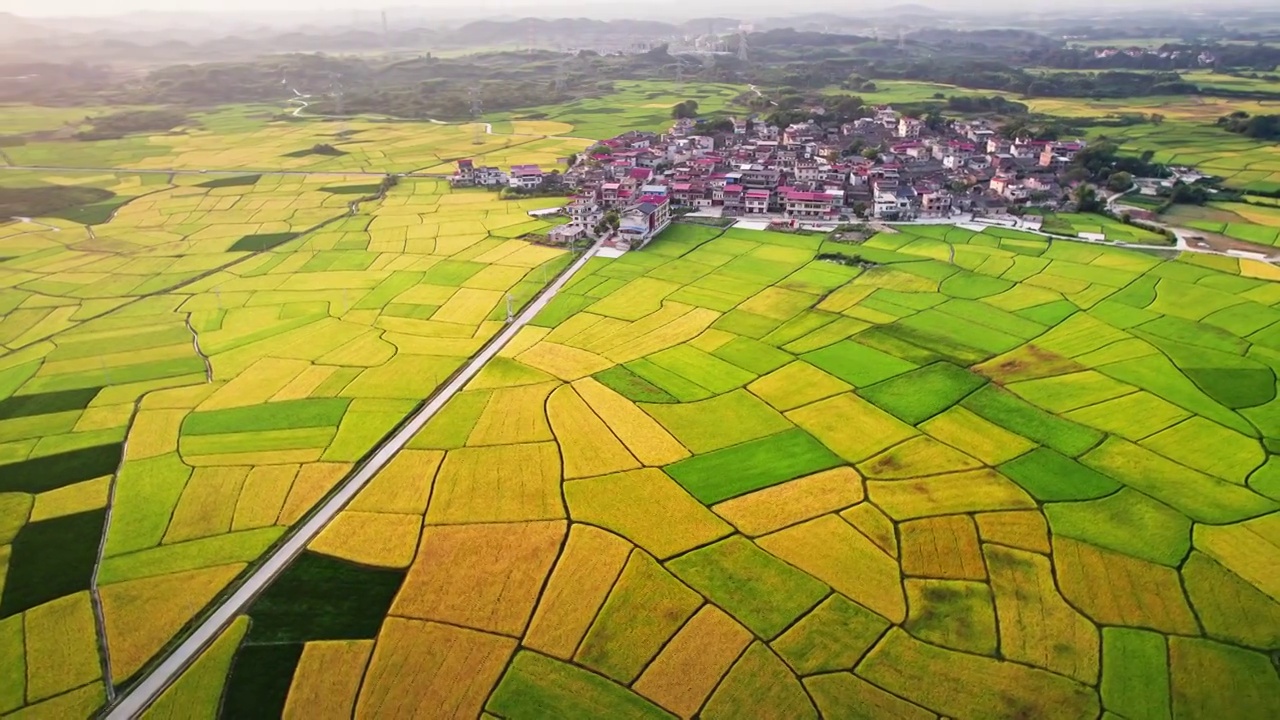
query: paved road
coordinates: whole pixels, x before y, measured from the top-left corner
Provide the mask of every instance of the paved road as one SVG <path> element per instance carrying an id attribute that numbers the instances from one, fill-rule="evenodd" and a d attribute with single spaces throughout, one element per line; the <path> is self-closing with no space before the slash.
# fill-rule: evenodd
<path id="1" fill-rule="evenodd" d="M 523 311 L 394 435 L 380 446 L 368 460 L 302 525 L 262 561 L 258 568 L 229 596 L 224 599 L 186 639 L 136 683 L 118 697 L 105 716 L 108 720 L 121 720 L 138 717 L 218 636 L 252 601 L 324 528 L 452 397 L 526 325 L 600 248 L 598 242 L 567 268 Z"/>

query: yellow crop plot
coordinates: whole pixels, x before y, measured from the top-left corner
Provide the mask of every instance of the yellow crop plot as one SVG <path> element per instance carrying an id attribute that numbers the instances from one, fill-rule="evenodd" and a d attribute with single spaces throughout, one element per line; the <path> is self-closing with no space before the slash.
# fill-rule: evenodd
<path id="1" fill-rule="evenodd" d="M 986 570 L 979 545 L 977 529 L 972 519 L 959 515 L 923 519 L 906 522 L 900 525 L 900 561 L 904 574 L 922 577 L 961 580 L 986 580 Z"/>
<path id="2" fill-rule="evenodd" d="M 563 466 L 563 477 L 567 480 L 597 476 L 634 469 L 641 466 L 611 431 L 574 390 L 572 386 L 565 385 L 556 389 L 547 401 L 547 413 L 560 448 Z"/>
<path id="3" fill-rule="evenodd" d="M 631 401 L 591 378 L 584 378 L 572 384 L 578 393 L 640 462 L 647 466 L 659 466 L 674 463 L 689 456 L 689 452 L 656 421 Z"/>
<path id="4" fill-rule="evenodd" d="M 538 595 L 554 563 L 567 526 L 562 520 L 524 523 L 479 524 L 452 526 L 428 526 L 424 531 L 418 552 L 391 610 L 394 615 L 438 621 L 515 637 L 522 634 L 533 612 Z"/>
<path id="5" fill-rule="evenodd" d="M 773 531 L 857 504 L 864 499 L 862 480 L 856 471 L 848 467 L 839 467 L 797 479 L 719 503 L 713 507 L 714 511 L 745 535 L 756 537 Z"/>
<path id="6" fill-rule="evenodd" d="M 467 440 L 468 446 L 528 443 L 553 440 L 552 431 L 547 419 L 546 405 L 548 397 L 557 386 L 554 382 L 498 389 L 493 392 L 485 409 L 478 419 Z"/>
<path id="7" fill-rule="evenodd" d="M 585 350 L 547 342 L 539 342 L 515 356 L 520 362 L 548 373 L 565 381 L 573 381 L 611 367 L 614 363 L 605 358 Z"/>
<path id="8" fill-rule="evenodd" d="M 677 580 L 643 551 L 635 550 L 575 655 L 576 661 L 624 683 L 632 682 L 702 604 L 702 598 Z M 636 616 L 651 618 L 651 622 L 635 623 Z"/>
<path id="9" fill-rule="evenodd" d="M 246 566 L 238 563 L 127 581 L 103 586 L 101 592 L 104 614 L 108 621 L 105 629 L 111 652 L 113 678 L 128 679 L 167 642 Z"/>
<path id="10" fill-rule="evenodd" d="M 590 523 L 615 532 L 662 559 L 708 543 L 731 533 L 731 528 L 700 504 L 682 488 L 658 469 L 648 468 L 565 483 L 564 491 L 570 514 L 575 521 Z M 655 513 L 635 513 L 633 509 L 640 506 L 653 508 Z"/>
<path id="11" fill-rule="evenodd" d="M 757 540 L 761 548 L 824 581 L 836 590 L 894 622 L 901 622 L 906 616 L 906 606 L 897 562 L 851 525 L 834 515 L 829 515 L 762 537 Z"/>
<path id="12" fill-rule="evenodd" d="M 94 681 L 101 677 L 96 648 L 95 622 L 88 591 L 58 599 L 32 609 L 25 614 L 23 626 L 26 652 L 26 697 L 28 703 L 46 699 Z"/>
<path id="13" fill-rule="evenodd" d="M 428 524 L 441 524 L 475 522 L 497 522 L 562 518 L 565 514 L 560 493 L 560 459 L 554 442 L 466 448 L 451 451 L 447 454 L 437 476 L 426 518 Z"/>
<path id="14" fill-rule="evenodd" d="M 317 718 L 350 717 L 374 644 L 372 640 L 309 641 L 304 647 L 291 683 L 287 700 L 282 716 L 290 720 L 309 720 Z"/>
<path id="15" fill-rule="evenodd" d="M 751 640 L 751 633 L 715 606 L 704 606 L 674 637 L 634 684 L 636 691 L 682 717 L 692 717 L 697 711 Z"/>
<path id="16" fill-rule="evenodd" d="M 308 546 L 312 551 L 371 567 L 401 568 L 409 566 L 413 559 L 422 523 L 420 515 L 373 512 L 346 511 L 339 514 Z"/>
<path id="17" fill-rule="evenodd" d="M 387 620 L 377 638 L 356 706 L 357 717 L 383 716 L 410 717 L 433 714 L 443 707 L 453 708 L 459 717 L 479 717 L 484 702 L 517 644 L 513 639 L 438 623 L 392 617 Z"/>
<path id="18" fill-rule="evenodd" d="M 584 524 L 574 524 L 535 611 L 524 640 L 526 646 L 565 660 L 570 659 L 606 598 L 627 561 L 633 548 L 631 544 L 606 531 Z"/>
<path id="19" fill-rule="evenodd" d="M 1099 632 L 1093 624 L 1069 605 L 1057 592 L 1048 558 L 1033 553 L 994 546 L 986 549 L 1000 630 L 1001 650 L 1007 657 L 1071 677 L 1085 683 L 1096 682 L 1099 670 Z"/>

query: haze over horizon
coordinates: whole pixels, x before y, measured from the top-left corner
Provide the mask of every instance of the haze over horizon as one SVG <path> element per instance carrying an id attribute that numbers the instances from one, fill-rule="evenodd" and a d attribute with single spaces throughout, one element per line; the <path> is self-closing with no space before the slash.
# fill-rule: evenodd
<path id="1" fill-rule="evenodd" d="M 648 4 L 639 9 L 601 0 L 470 0 L 462 6 L 441 0 L 394 0 L 379 6 L 360 5 L 352 0 L 186 0 L 179 9 L 169 0 L 9 0 L 3 11 L 26 17 L 90 16 L 110 16 L 136 12 L 271 15 L 298 13 L 306 15 L 347 11 L 369 13 L 383 10 L 438 10 L 447 12 L 450 17 L 478 17 L 500 15 L 651 17 L 656 13 L 668 12 L 680 17 L 690 17 L 723 14 L 747 16 L 774 16 L 822 11 L 840 14 L 853 14 L 862 9 L 834 8 L 828 4 L 807 0 L 789 2 L 782 6 L 766 3 L 747 4 L 728 0 L 711 0 L 690 8 L 687 4 L 666 0 Z M 1162 8 L 1181 7 L 1189 9 L 1210 7 L 1202 0 L 1108 0 L 1105 7 L 1127 7 L 1158 4 Z M 942 9 L 988 9 L 990 5 L 974 0 L 926 0 L 922 2 L 905 0 L 884 6 L 913 4 Z M 1029 0 L 1021 6 L 1028 13 L 1053 12 L 1060 15 L 1064 12 L 1061 4 L 1047 0 Z M 1265 0 L 1236 0 L 1212 6 L 1216 8 L 1251 6 L 1263 9 L 1271 4 Z M 1087 1 L 1074 9 L 1105 4 Z"/>

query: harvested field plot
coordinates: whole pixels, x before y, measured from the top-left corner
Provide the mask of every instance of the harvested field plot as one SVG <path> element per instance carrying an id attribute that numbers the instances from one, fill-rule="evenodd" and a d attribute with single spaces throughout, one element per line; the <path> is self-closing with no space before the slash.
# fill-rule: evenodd
<path id="1" fill-rule="evenodd" d="M 1267 280 L 1116 247 L 909 225 L 864 243 L 877 268 L 823 270 L 820 237 L 679 226 L 644 249 L 590 264 L 351 504 L 249 611 L 250 629 L 221 673 L 222 700 L 200 706 L 224 718 L 251 706 L 286 716 L 324 702 L 362 716 L 443 708 L 506 717 L 1099 717 L 1269 717 L 1280 687 L 1273 665 L 1280 611 L 1280 493 L 1271 452 L 1280 445 L 1274 374 L 1280 295 Z M 58 463 L 68 481 L 12 480 L 1 506 L 15 521 L 8 576 L 39 590 L 5 591 L 6 619 L 21 616 L 19 637 L 55 596 L 83 597 L 83 577 L 44 577 L 26 557 L 44 522 L 102 511 L 94 484 L 120 459 L 102 590 L 114 606 L 136 606 L 178 576 L 213 593 L 226 569 L 251 561 L 285 524 L 309 508 L 407 408 L 401 357 L 422 369 L 457 367 L 459 347 L 500 327 L 472 306 L 517 278 L 504 240 L 422 261 L 332 255 L 381 251 L 310 247 L 306 235 L 274 266 L 204 281 L 188 306 L 215 376 L 148 392 L 137 406 L 111 384 L 50 383 L 44 366 L 0 365 L 21 392 L 10 393 L 16 444 L 30 439 L 23 425 L 125 405 L 122 422 L 150 429 L 137 450 L 131 434 L 16 461 Z M 121 644 L 121 662 L 136 663 L 169 631 L 154 630 Z M 88 665 L 39 691 L 64 693 L 101 682 Z M 55 661 L 46 644 L 8 643 L 30 668 Z M 345 291 L 355 296 L 343 312 L 313 321 L 313 303 L 337 303 Z M 122 320 L 90 337 L 130 336 L 148 324 Z M 315 673 L 320 658 L 331 658 L 335 682 L 321 687 Z M 85 356 L 51 341 L 70 373 Z M 150 603 L 176 617 L 183 603 Z M 107 617 L 116 637 L 131 626 Z"/>

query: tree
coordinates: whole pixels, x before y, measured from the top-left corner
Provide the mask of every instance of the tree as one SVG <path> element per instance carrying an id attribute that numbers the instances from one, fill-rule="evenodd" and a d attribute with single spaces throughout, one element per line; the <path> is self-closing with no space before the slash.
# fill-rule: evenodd
<path id="1" fill-rule="evenodd" d="M 1076 203 L 1078 212 L 1095 212 L 1101 209 L 1101 204 L 1098 200 L 1096 190 L 1092 185 L 1086 184 L 1080 184 L 1073 193 L 1073 198 Z"/>
<path id="2" fill-rule="evenodd" d="M 875 147 L 867 147 L 861 153 L 864 158 L 871 160 L 877 160 L 879 157 L 879 148 Z"/>
<path id="3" fill-rule="evenodd" d="M 672 108 L 672 117 L 676 119 L 691 119 L 697 117 L 698 105 L 697 101 L 690 99 L 677 104 Z"/>
<path id="4" fill-rule="evenodd" d="M 1083 167 L 1075 167 L 1064 173 L 1064 178 L 1070 183 L 1079 183 L 1088 180 L 1091 176 L 1089 170 Z"/>
<path id="5" fill-rule="evenodd" d="M 1107 188 L 1114 192 L 1120 192 L 1127 191 L 1133 184 L 1133 175 L 1124 171 L 1119 171 L 1110 175 L 1107 181 Z"/>

